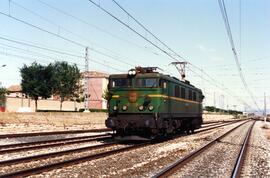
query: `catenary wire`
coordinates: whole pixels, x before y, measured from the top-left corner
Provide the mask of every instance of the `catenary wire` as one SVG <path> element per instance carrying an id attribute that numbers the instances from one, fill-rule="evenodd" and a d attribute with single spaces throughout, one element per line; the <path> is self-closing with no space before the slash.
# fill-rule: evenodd
<path id="1" fill-rule="evenodd" d="M 231 47 L 234 57 L 238 71 L 239 75 L 245 89 L 251 98 L 253 102 L 257 108 L 257 111 L 261 112 L 261 110 L 258 105 L 255 99 L 253 94 L 248 87 L 248 86 L 243 73 L 240 65 L 239 60 L 235 46 L 233 39 L 232 32 L 231 30 L 229 21 L 225 4 L 224 0 L 218 0 L 219 5 L 220 9 L 224 22 L 224 23 L 226 30 L 230 43 Z"/>
<path id="2" fill-rule="evenodd" d="M 173 53 L 175 55 L 187 62 L 192 66 L 197 69 L 204 73 L 205 75 L 213 81 L 220 84 L 222 87 L 226 87 L 224 85 L 219 82 L 218 82 L 214 79 L 202 69 L 201 69 L 193 64 L 192 64 L 189 62 L 183 57 L 170 48 L 169 46 L 162 41 L 155 35 L 149 30 L 141 23 L 122 7 L 116 0 L 111 0 L 122 10 L 138 24 L 146 31 L 150 34 L 157 40 Z M 123 22 L 112 14 L 105 9 L 101 7 L 102 6 L 96 4 L 96 3 L 91 0 L 88 0 L 92 3 L 105 12 L 111 16 L 119 22 L 121 23 L 130 29 L 134 32 L 136 33 L 136 31 L 128 26 Z M 173 58 L 174 60 L 179 61 L 178 59 Z M 142 37 L 140 34 L 138 35 Z M 191 70 L 193 73 L 195 72 Z M 168 54 L 168 52 L 165 53 Z M 149 42 L 148 39 L 147 41 Z"/>
<path id="3" fill-rule="evenodd" d="M 106 13 L 122 24 L 144 39 L 156 47 L 164 53 L 174 60 L 179 61 L 179 60 L 173 57 L 166 51 L 162 49 L 151 41 L 144 36 L 139 33 L 135 30 L 125 23 L 108 11 L 102 7 L 98 4 L 91 0 L 88 0 L 97 7 L 99 8 Z M 137 20 L 129 13 L 118 3 L 114 0 L 111 0 L 121 9 L 138 24 L 145 30 L 149 33 L 156 39 L 163 44 L 163 45 L 177 56 L 187 62 L 188 61 L 173 50 L 167 45 L 164 43 L 151 32 L 143 25 Z M 193 64 L 192 65 L 189 61 L 188 63 L 191 65 L 197 69 L 198 69 L 202 72 L 208 77 L 212 80 L 216 82 L 218 82 L 214 79 L 208 74 L 203 70 Z M 222 83 L 221 85 L 224 87 L 224 86 Z"/>
<path id="4" fill-rule="evenodd" d="M 38 0 L 40 3 L 51 9 L 52 9 L 57 12 L 73 19 L 79 22 L 97 30 L 106 34 L 116 39 L 123 41 L 136 47 L 147 51 L 155 55 L 160 55 L 159 53 L 155 52 L 151 49 L 145 46 L 140 46 L 140 45 L 126 39 L 124 39 L 116 35 L 105 29 L 99 27 L 93 24 L 89 23 L 89 22 L 78 17 L 67 12 L 63 10 L 53 6 L 54 5 L 49 4 L 46 2 L 39 0 Z"/>

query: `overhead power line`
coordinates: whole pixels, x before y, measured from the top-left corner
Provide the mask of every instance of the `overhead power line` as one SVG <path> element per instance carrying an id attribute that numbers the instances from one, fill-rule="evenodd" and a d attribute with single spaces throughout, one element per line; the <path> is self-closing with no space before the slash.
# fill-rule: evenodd
<path id="1" fill-rule="evenodd" d="M 4 13 L 5 12 L 0 12 L 1 15 L 5 16 L 14 20 L 20 22 L 24 24 L 32 27 L 39 30 L 54 36 L 64 40 L 71 43 L 84 48 L 87 46 L 82 44 L 67 38 L 60 35 L 56 33 L 51 32 L 40 27 L 32 24 L 23 20 L 8 14 Z"/>
<path id="2" fill-rule="evenodd" d="M 250 96 L 253 102 L 257 108 L 260 113 L 261 111 L 255 99 L 253 94 L 248 87 L 247 83 L 243 74 L 242 69 L 240 65 L 239 59 L 238 56 L 233 39 L 233 38 L 232 34 L 228 17 L 226 7 L 224 1 L 225 0 L 218 0 L 218 1 L 220 8 L 221 12 L 224 22 L 227 33 L 230 43 L 234 57 L 238 71 L 239 75 L 245 89 Z"/>
<path id="3" fill-rule="evenodd" d="M 7 38 L 3 37 L 0 36 L 0 39 L 14 43 L 16 43 L 22 45 L 31 47 L 43 50 L 49 51 L 51 52 L 65 55 L 79 58 L 83 58 L 85 57 L 74 54 L 69 53 L 57 50 L 44 47 L 43 47 L 36 45 L 20 41 Z"/>
<path id="4" fill-rule="evenodd" d="M 42 60 L 38 57 L 34 55 L 34 56 L 31 57 L 27 56 L 26 56 L 15 54 L 8 52 L 1 52 L 0 50 L 0 55 L 14 57 L 20 59 L 24 59 L 29 60 L 35 62 L 33 61 L 41 62 L 45 64 L 48 64 L 52 62 L 53 61 L 46 60 Z M 126 72 L 124 71 L 119 69 L 112 66 L 111 66 L 109 61 L 105 61 L 103 62 L 105 63 L 99 62 L 103 60 L 96 58 L 95 59 L 91 59 L 91 62 L 104 66 L 119 72 Z M 70 63 L 75 64 L 79 66 L 83 67 L 83 65 L 78 63 L 70 62 L 71 61 L 62 60 L 67 62 Z M 52 59 L 51 57 L 50 59 Z"/>
<path id="5" fill-rule="evenodd" d="M 57 24 L 50 20 L 45 17 L 44 17 L 33 11 L 25 7 L 20 4 L 16 3 L 12 1 L 10 2 L 17 6 L 32 14 L 49 23 L 57 27 L 62 29 L 71 34 L 81 39 L 86 40 L 85 37 L 84 37 L 69 30 L 64 27 Z M 59 34 L 54 33 L 36 26 L 20 19 L 18 19 L 14 17 L 16 19 L 14 20 L 19 20 L 19 21 L 31 26 L 31 27 L 38 28 L 38 29 L 48 33 L 50 34 L 61 38 L 72 42 L 76 44 L 80 44 L 80 43 L 73 40 L 70 40 L 64 37 Z M 93 47 L 88 49 L 91 50 L 97 53 L 110 58 L 119 62 L 132 66 L 134 66 L 134 64 L 129 63 L 125 61 L 113 56 L 100 51 L 95 49 Z M 88 45 L 83 45 L 81 44 L 82 47 Z M 96 44 L 94 44 L 100 46 L 102 45 Z M 106 49 L 103 47 L 105 50 L 109 50 L 107 49 Z M 87 41 L 89 41 L 88 39 Z"/>
<path id="6" fill-rule="evenodd" d="M 109 15 L 120 23 L 125 26 L 139 36 L 151 44 L 158 49 L 163 53 L 170 57 L 172 59 L 178 61 L 178 59 L 176 58 L 165 50 L 164 50 L 159 46 L 157 45 L 153 42 L 144 36 L 134 29 L 130 27 L 127 23 L 124 22 L 108 11 L 102 7 L 98 4 L 91 0 L 88 1 L 90 2 L 100 9 L 104 12 Z"/>
<path id="7" fill-rule="evenodd" d="M 167 50 L 161 49 L 163 48 L 153 42 L 143 35 L 131 27 L 129 25 L 118 18 L 110 12 L 104 8 L 100 6 L 101 5 L 96 3 L 92 0 L 87 0 L 90 2 L 107 14 L 126 27 L 145 40 L 151 44 L 159 50 L 168 56 L 175 61 L 179 62 L 179 58 L 190 64 L 191 66 L 205 74 L 206 76 L 217 83 L 219 83 L 218 81 L 214 79 L 208 74 L 203 70 L 187 61 L 186 59 L 173 50 L 167 45 L 163 42 L 155 35 L 143 25 L 128 12 L 118 3 L 114 0 L 111 0 L 122 10 L 138 24 L 146 31 L 150 34 L 165 47 L 167 48 Z M 224 87 L 224 86 L 222 83 L 221 85 Z M 173 56 L 177 56 L 177 58 L 175 57 Z M 166 51 L 169 50 L 170 52 Z M 194 74 L 194 71 L 193 72 Z"/>
<path id="8" fill-rule="evenodd" d="M 146 31 L 150 34 L 158 41 L 163 45 L 170 51 L 175 55 L 189 64 L 203 72 L 204 74 L 212 80 L 213 80 L 213 78 L 203 70 L 198 67 L 195 65 L 189 62 L 183 57 L 176 52 L 165 43 L 162 41 L 155 35 L 149 30 L 141 23 L 126 10 L 117 2 L 115 1 L 117 0 L 111 0 L 122 10 L 138 24 Z M 181 62 L 177 59 L 174 59 L 178 62 Z"/>
<path id="9" fill-rule="evenodd" d="M 172 49 L 166 44 L 162 41 L 155 35 L 149 30 L 141 23 L 135 18 L 126 10 L 117 2 L 115 0 L 111 0 L 122 10 L 130 17 L 139 25 L 146 31 L 150 34 L 158 41 L 173 53 L 173 54 L 186 61 L 186 59 L 181 56 Z M 178 62 L 180 61 L 178 60 L 177 60 Z"/>
<path id="10" fill-rule="evenodd" d="M 91 41 L 85 37 L 79 34 L 72 32 L 74 31 L 69 30 L 66 28 L 56 23 L 41 15 L 31 10 L 20 4 L 16 3 L 13 1 L 11 1 L 13 4 L 21 8 L 35 16 L 36 16 L 41 19 L 57 27 L 58 28 L 63 30 L 82 40 L 86 41 L 87 43 Z M 93 48 L 88 48 L 91 50 L 105 56 L 112 58 L 121 62 L 128 65 L 134 66 L 134 64 L 127 63 L 127 62 L 118 58 L 117 59 L 111 55 L 107 54 L 103 52 L 101 52 Z M 116 54 L 118 54 L 111 50 L 106 48 L 101 45 L 94 42 L 90 42 L 96 46 L 98 46 L 107 51 L 109 51 Z M 61 10 L 60 12 L 62 12 Z M 136 63 L 138 63 L 137 61 Z"/>
<path id="11" fill-rule="evenodd" d="M 215 80 L 212 77 L 203 70 L 195 65 L 189 62 L 188 61 L 188 60 L 183 57 L 171 48 L 165 43 L 161 40 L 149 30 L 133 16 L 119 4 L 116 0 L 111 0 L 122 10 L 130 17 L 140 26 L 147 32 L 151 35 L 164 46 L 176 56 L 183 60 L 195 68 L 200 70 L 202 72 L 208 77 L 212 80 Z M 181 62 L 178 59 L 172 58 L 178 62 Z"/>
<path id="12" fill-rule="evenodd" d="M 248 105 L 245 101 L 240 98 L 234 93 L 227 88 L 223 85 L 221 83 L 221 85 L 218 83 L 212 80 L 208 80 L 204 78 L 205 82 L 206 81 L 211 85 L 221 90 L 222 91 L 223 91 L 229 95 L 230 96 L 237 99 L 238 101 L 247 107 L 251 109 L 252 109 L 250 105 Z M 187 66 L 187 68 L 195 74 L 197 74 L 199 76 L 200 74 L 196 72 L 189 68 L 191 67 Z"/>
<path id="13" fill-rule="evenodd" d="M 0 43 L 0 45 L 4 48 L 2 49 L 7 49 L 7 46 L 10 50 L 15 51 L 15 50 L 18 51 L 22 51 L 21 53 L 34 55 L 45 59 L 58 60 L 66 61 L 66 62 L 78 65 L 82 65 L 82 64 L 71 62 L 65 59 L 67 58 L 62 56 L 60 57 L 54 57 L 43 54 L 39 52 L 34 51 L 27 49 L 25 49 L 14 46 L 8 44 Z"/>
<path id="14" fill-rule="evenodd" d="M 60 54 L 69 56 L 78 58 L 83 59 L 84 59 L 84 56 L 81 56 L 74 54 L 61 51 L 49 48 L 47 48 L 32 44 L 11 39 L 3 37 L 0 36 L 0 39 L 14 43 L 35 48 L 38 49 L 49 51 L 51 52 Z M 100 51 L 93 48 L 89 48 L 89 50 L 93 51 L 99 54 L 107 57 L 117 61 L 120 62 L 121 62 L 128 65 L 133 66 L 133 65 L 120 59 L 118 59 L 118 58 L 105 53 Z M 107 64 L 106 66 L 108 67 Z M 119 71 L 118 69 L 117 71 Z"/>
<path id="15" fill-rule="evenodd" d="M 83 20 L 83 19 L 71 14 L 48 3 L 40 0 L 38 0 L 40 3 L 51 9 L 52 9 L 57 12 L 73 19 L 81 23 L 97 30 L 114 38 L 132 45 L 136 47 L 144 50 L 150 53 L 156 55 L 160 55 L 156 52 L 155 52 L 151 49 L 145 46 L 142 46 L 138 44 L 128 40 L 120 37 L 121 36 L 116 35 L 105 29 L 99 27 L 95 25 L 88 22 L 89 21 Z"/>

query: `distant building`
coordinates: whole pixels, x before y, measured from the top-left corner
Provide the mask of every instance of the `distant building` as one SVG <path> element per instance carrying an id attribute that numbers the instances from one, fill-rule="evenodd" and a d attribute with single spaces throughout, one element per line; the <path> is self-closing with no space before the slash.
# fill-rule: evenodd
<path id="1" fill-rule="evenodd" d="M 103 98 L 102 97 L 103 93 L 106 91 L 108 83 L 108 79 L 109 75 L 105 73 L 94 71 L 89 71 L 87 77 L 88 75 L 89 85 L 89 92 L 90 96 L 89 101 L 89 105 L 90 109 L 106 109 L 107 107 L 107 101 Z"/>
<path id="2" fill-rule="evenodd" d="M 23 95 L 21 85 L 11 85 L 11 86 L 7 88 L 8 93 L 7 96 L 10 97 L 14 97 L 21 98 Z"/>

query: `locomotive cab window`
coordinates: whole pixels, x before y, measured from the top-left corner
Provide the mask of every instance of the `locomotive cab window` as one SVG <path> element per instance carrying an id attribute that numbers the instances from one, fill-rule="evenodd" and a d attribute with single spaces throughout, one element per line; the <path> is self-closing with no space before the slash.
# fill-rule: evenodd
<path id="1" fill-rule="evenodd" d="M 111 79 L 110 82 L 110 86 L 111 88 L 120 87 L 129 87 L 133 84 L 132 83 L 131 79 L 127 78 L 118 78 L 116 79 Z"/>
<path id="2" fill-rule="evenodd" d="M 157 78 L 138 78 L 140 79 L 136 79 L 136 87 L 148 87 L 152 88 L 154 87 L 158 87 L 158 85 L 159 83 Z"/>

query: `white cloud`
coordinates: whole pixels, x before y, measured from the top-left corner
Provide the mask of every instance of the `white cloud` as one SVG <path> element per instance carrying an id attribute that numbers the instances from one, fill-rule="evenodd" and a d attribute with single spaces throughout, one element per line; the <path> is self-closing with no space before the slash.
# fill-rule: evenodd
<path id="1" fill-rule="evenodd" d="M 213 53 L 217 51 L 213 48 L 209 48 L 204 46 L 200 44 L 197 45 L 197 46 L 202 52 L 207 53 Z"/>
<path id="2" fill-rule="evenodd" d="M 199 44 L 197 46 L 201 52 L 203 52 L 208 58 L 210 60 L 215 62 L 220 61 L 224 61 L 224 58 L 220 57 L 215 54 L 217 52 L 216 49 L 212 48 L 209 48 L 203 45 Z"/>

